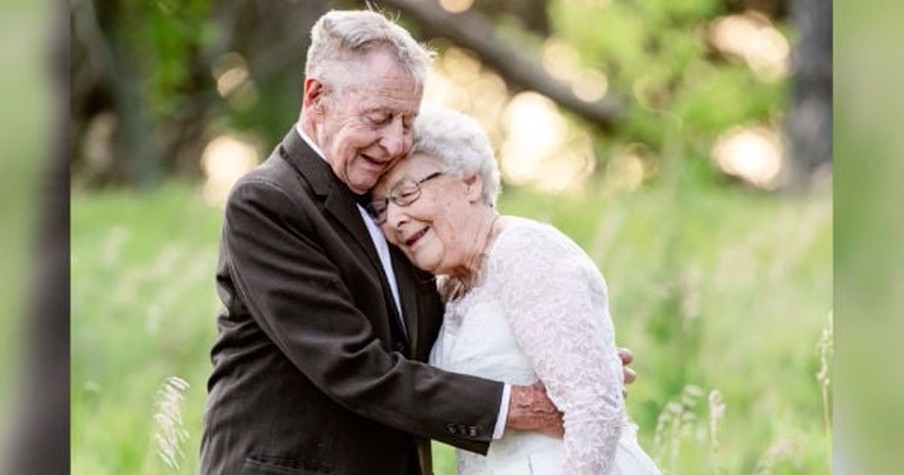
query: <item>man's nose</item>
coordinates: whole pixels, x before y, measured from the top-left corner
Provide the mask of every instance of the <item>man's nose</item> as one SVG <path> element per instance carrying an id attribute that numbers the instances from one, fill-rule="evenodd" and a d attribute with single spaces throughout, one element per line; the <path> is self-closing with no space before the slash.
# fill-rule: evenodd
<path id="1" fill-rule="evenodd" d="M 391 157 L 399 157 L 406 153 L 411 143 L 411 136 L 406 131 L 401 119 L 396 118 L 385 130 L 381 140 L 381 144 Z"/>

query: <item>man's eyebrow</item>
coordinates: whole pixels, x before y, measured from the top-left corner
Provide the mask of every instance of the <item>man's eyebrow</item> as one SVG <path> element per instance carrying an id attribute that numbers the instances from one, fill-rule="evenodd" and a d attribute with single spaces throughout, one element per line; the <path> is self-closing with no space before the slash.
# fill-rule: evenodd
<path id="1" fill-rule="evenodd" d="M 370 106 L 365 108 L 365 111 L 370 112 L 389 112 L 397 110 L 392 107 L 393 106 L 386 105 L 372 105 Z"/>

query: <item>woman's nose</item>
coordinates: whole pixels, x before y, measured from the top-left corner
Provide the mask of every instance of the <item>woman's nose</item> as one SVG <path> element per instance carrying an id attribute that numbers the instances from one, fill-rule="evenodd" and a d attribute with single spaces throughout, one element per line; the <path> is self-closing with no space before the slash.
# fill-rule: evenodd
<path id="1" fill-rule="evenodd" d="M 401 206 L 391 201 L 387 205 L 385 212 L 385 219 L 383 227 L 392 232 L 397 232 L 410 220 L 410 216 L 407 211 L 407 207 Z"/>

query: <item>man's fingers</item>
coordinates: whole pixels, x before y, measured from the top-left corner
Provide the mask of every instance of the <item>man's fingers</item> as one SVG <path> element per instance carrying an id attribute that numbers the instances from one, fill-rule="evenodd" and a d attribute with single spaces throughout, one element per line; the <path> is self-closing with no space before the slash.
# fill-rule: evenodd
<path id="1" fill-rule="evenodd" d="M 545 413 L 558 413 L 558 410 L 549 398 L 547 394 L 545 384 L 544 386 L 539 380 L 530 386 L 534 396 L 531 402 L 533 409 L 538 412 Z"/>
<path id="2" fill-rule="evenodd" d="M 623 377 L 625 385 L 632 384 L 636 380 L 637 376 L 636 372 L 627 366 L 634 360 L 633 352 L 626 348 L 618 348 L 617 352 L 622 363 Z M 625 391 L 625 398 L 627 395 Z"/>
<path id="3" fill-rule="evenodd" d="M 563 413 L 557 412 L 554 417 L 543 418 L 541 422 L 538 422 L 537 426 L 540 433 L 560 438 L 564 436 Z"/>
<path id="4" fill-rule="evenodd" d="M 625 384 L 629 384 L 633 383 L 636 379 L 637 377 L 636 372 L 631 369 L 627 367 L 623 367 L 623 371 L 624 379 Z"/>
<path id="5" fill-rule="evenodd" d="M 625 348 L 618 348 L 618 353 L 623 365 L 629 365 L 634 359 L 633 353 L 629 349 Z"/>

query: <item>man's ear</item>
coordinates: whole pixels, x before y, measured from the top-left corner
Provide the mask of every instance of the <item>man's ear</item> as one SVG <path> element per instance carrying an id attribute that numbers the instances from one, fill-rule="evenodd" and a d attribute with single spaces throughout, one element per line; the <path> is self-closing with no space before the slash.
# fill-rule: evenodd
<path id="1" fill-rule="evenodd" d="M 303 101 L 303 108 L 318 112 L 322 111 L 324 98 L 326 90 L 322 82 L 315 78 L 308 78 L 304 80 Z"/>
<path id="2" fill-rule="evenodd" d="M 480 200 L 483 189 L 483 185 L 482 178 L 477 174 L 476 174 L 464 180 L 466 187 L 466 195 L 471 203 Z"/>

